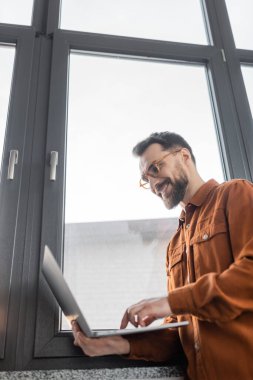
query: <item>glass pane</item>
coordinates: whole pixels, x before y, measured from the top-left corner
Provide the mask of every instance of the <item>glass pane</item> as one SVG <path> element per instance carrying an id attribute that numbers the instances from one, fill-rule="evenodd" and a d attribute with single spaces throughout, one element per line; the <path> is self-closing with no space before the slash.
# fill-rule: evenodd
<path id="1" fill-rule="evenodd" d="M 251 110 L 251 114 L 253 115 L 253 66 L 250 66 L 242 65 L 242 72 L 246 89 L 248 97 Z"/>
<path id="2" fill-rule="evenodd" d="M 72 52 L 70 56 L 67 160 L 65 214 L 65 238 L 64 271 L 79 302 L 93 328 L 113 328 L 118 327 L 123 312 L 127 306 L 143 298 L 156 296 L 166 293 L 165 267 L 165 254 L 168 241 L 178 224 L 179 208 L 169 211 L 165 209 L 161 201 L 150 192 L 139 188 L 139 175 L 138 160 L 131 155 L 132 147 L 139 141 L 155 131 L 171 130 L 183 135 L 192 146 L 196 156 L 198 168 L 204 179 L 215 178 L 219 181 L 224 181 L 223 177 L 205 71 L 205 67 L 198 66 L 80 54 Z M 63 327 L 68 328 L 64 320 Z"/>
<path id="3" fill-rule="evenodd" d="M 12 75 L 14 62 L 15 52 L 15 47 L 0 46 L 0 84 L 1 82 L 0 91 L 0 158 L 2 158 L 3 149 L 5 133 L 7 119 L 9 99 L 11 86 Z"/>
<path id="4" fill-rule="evenodd" d="M 33 0 L 0 0 L 0 23 L 16 24 L 23 25 L 31 25 L 33 5 Z"/>
<path id="5" fill-rule="evenodd" d="M 226 0 L 226 3 L 230 19 L 231 25 L 233 31 L 235 42 L 237 48 L 248 49 L 253 49 L 253 26 L 252 22 L 253 8 L 253 4 L 252 0 Z"/>
<path id="6" fill-rule="evenodd" d="M 198 0 L 93 0 L 62 0 L 61 17 L 61 28 L 80 31 L 142 38 L 190 43 L 207 44 L 207 41 L 200 1 Z"/>

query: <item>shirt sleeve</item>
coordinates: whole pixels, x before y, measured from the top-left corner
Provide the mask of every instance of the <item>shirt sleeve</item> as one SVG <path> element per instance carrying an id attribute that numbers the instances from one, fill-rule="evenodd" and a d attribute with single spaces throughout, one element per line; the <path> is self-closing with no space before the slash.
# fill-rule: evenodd
<path id="1" fill-rule="evenodd" d="M 130 351 L 129 355 L 125 356 L 128 359 L 133 359 L 157 362 L 169 362 L 167 361 L 177 362 L 185 360 L 185 357 L 180 340 L 177 327 L 171 329 L 167 329 L 154 332 L 149 332 L 124 336 L 129 341 L 130 345 Z M 176 317 L 169 317 L 164 320 L 164 323 L 176 322 L 177 321 Z"/>
<path id="2" fill-rule="evenodd" d="M 194 283 L 178 288 L 170 292 L 169 297 L 169 301 L 172 311 L 176 314 L 184 314 L 189 313 L 201 319 L 213 322 L 227 322 L 236 318 L 246 311 L 253 312 L 253 225 L 253 185 L 247 181 L 242 180 L 234 183 L 227 191 L 226 213 L 229 235 L 234 261 L 227 270 L 221 273 L 209 273 L 202 276 Z"/>

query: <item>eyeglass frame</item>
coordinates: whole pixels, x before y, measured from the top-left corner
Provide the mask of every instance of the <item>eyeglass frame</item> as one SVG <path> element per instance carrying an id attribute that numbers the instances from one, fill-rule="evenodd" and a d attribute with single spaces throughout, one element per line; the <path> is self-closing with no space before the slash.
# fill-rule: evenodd
<path id="1" fill-rule="evenodd" d="M 146 176 L 148 177 L 155 178 L 159 175 L 160 169 L 160 168 L 159 164 L 168 156 L 179 152 L 184 148 L 180 148 L 180 149 L 170 152 L 169 152 L 162 157 L 162 158 L 158 160 L 154 160 L 154 161 L 150 163 L 149 167 L 142 175 L 142 177 Z M 150 182 L 148 181 L 146 181 L 141 178 L 139 181 L 139 187 L 143 188 L 144 189 L 150 189 Z M 152 166 L 156 166 L 158 171 L 158 172 L 156 175 L 152 174 L 148 174 L 148 172 Z M 142 183 L 143 182 L 145 183 Z M 147 186 L 149 187 L 146 187 Z"/>

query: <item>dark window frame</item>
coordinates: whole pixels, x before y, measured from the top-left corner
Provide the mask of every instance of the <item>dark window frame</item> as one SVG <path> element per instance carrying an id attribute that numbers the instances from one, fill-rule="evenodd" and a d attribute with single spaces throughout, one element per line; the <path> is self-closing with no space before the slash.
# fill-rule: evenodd
<path id="1" fill-rule="evenodd" d="M 31 81 L 34 47 L 34 39 L 35 33 L 29 28 L 12 26 L 0 24 L 0 44 L 4 44 L 15 47 L 15 56 L 7 121 L 2 161 L 1 174 L 0 206 L 1 212 L 0 226 L 1 236 L 0 276 L 1 288 L 1 308 L 3 312 L 1 319 L 0 358 L 2 359 L 6 356 L 6 352 L 10 352 L 9 347 L 9 336 L 14 341 L 18 329 L 17 322 L 17 316 L 12 315 L 11 312 L 15 304 L 16 311 L 18 309 L 21 285 L 20 276 L 21 278 L 23 248 L 25 233 L 26 233 L 25 226 L 26 221 L 25 212 L 28 202 L 28 193 L 23 190 L 29 186 L 30 168 L 23 168 L 29 161 L 29 156 L 31 153 L 29 147 L 31 140 L 29 118 L 29 96 L 31 89 Z M 13 180 L 8 180 L 7 176 L 10 150 L 18 150 L 18 162 L 15 168 Z M 9 362 L 13 361 L 12 351 L 9 355 Z M 20 203 L 24 206 L 23 211 L 20 207 Z M 13 325 L 10 330 L 10 323 Z"/>
<path id="2" fill-rule="evenodd" d="M 22 161 L 17 171 L 17 184 L 14 190 L 10 190 L 6 183 L 1 184 L 1 203 L 2 215 L 8 215 L 7 219 L 0 218 L 1 228 L 8 243 L 2 251 L 0 271 L 8 273 L 1 281 L 1 287 L 6 290 L 3 306 L 8 313 L 5 320 L 0 351 L 0 370 L 68 368 L 109 368 L 144 365 L 144 362 L 133 362 L 117 357 L 92 358 L 84 357 L 79 349 L 73 346 L 71 333 L 58 332 L 59 311 L 40 273 L 41 257 L 45 243 L 49 244 L 56 254 L 59 264 L 62 259 L 63 214 L 64 196 L 60 186 L 64 181 L 64 158 L 68 57 L 70 49 L 83 51 L 134 57 L 145 59 L 156 59 L 206 65 L 212 103 L 216 120 L 217 132 L 225 173 L 227 179 L 239 177 L 253 180 L 253 154 L 251 148 L 253 137 L 253 126 L 252 117 L 240 67 L 241 62 L 253 65 L 253 51 L 249 50 L 236 49 L 226 8 L 225 0 L 201 0 L 206 20 L 206 25 L 211 45 L 197 45 L 68 31 L 58 29 L 60 1 L 35 0 L 32 26 L 28 27 L 0 24 L 0 43 L 10 43 L 17 44 L 17 49 L 14 80 L 15 84 L 12 88 L 12 95 L 3 163 L 2 176 L 6 176 L 8 161 L 8 153 L 16 138 L 21 153 Z M 58 181 L 52 185 L 48 180 L 49 170 L 49 155 L 51 150 L 59 151 Z M 23 127 L 20 131 L 21 135 L 14 130 L 18 118 L 23 118 Z M 57 208 L 49 208 L 49 204 L 55 204 Z"/>

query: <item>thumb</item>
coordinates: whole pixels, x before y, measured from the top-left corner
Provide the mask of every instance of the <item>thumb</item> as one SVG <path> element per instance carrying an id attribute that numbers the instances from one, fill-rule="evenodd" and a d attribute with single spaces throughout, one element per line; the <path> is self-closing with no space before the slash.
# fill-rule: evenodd
<path id="1" fill-rule="evenodd" d="M 140 326 L 143 327 L 150 325 L 155 319 L 154 317 L 147 315 L 143 317 L 140 321 Z"/>

